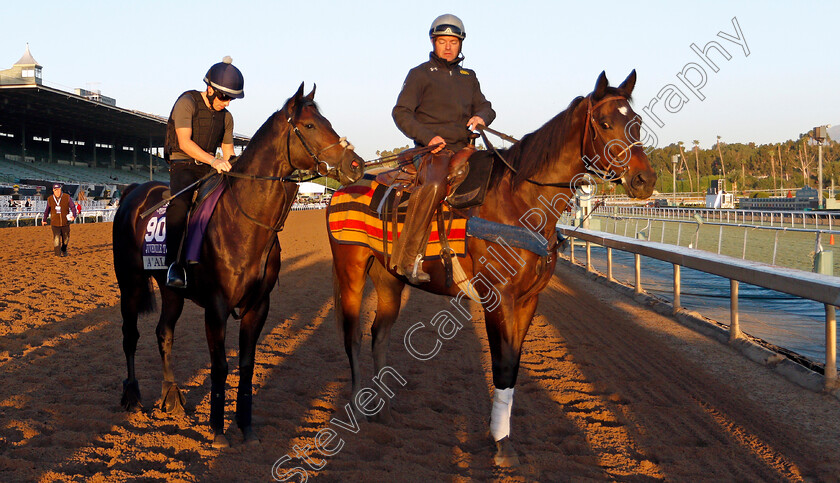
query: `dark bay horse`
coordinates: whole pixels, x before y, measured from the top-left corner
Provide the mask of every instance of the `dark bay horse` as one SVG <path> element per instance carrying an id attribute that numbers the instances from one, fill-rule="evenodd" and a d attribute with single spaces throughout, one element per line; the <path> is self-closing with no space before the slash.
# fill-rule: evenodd
<path id="1" fill-rule="evenodd" d="M 113 224 L 114 265 L 121 296 L 123 343 L 128 369 L 121 404 L 128 410 L 140 405 L 139 385 L 135 376 L 134 358 L 139 334 L 137 327 L 138 313 L 153 311 L 155 303 L 151 283 L 152 276 L 161 289 L 162 309 L 156 333 L 163 366 L 163 409 L 174 413 L 183 412 L 184 398 L 177 386 L 170 366 L 175 325 L 182 311 L 185 299 L 190 299 L 205 309 L 205 327 L 211 359 L 211 399 L 210 424 L 214 434 L 213 447 L 229 446 L 224 434 L 225 385 L 228 369 L 225 352 L 226 319 L 238 309 L 241 319 L 239 337 L 239 358 L 240 376 L 236 407 L 236 422 L 247 442 L 259 441 L 251 425 L 252 383 L 256 345 L 269 310 L 269 293 L 276 283 L 281 263 L 280 248 L 277 237 L 297 191 L 296 184 L 284 179 L 297 169 L 332 176 L 346 185 L 362 177 L 364 163 L 346 142 L 335 133 L 329 121 L 320 114 L 314 100 L 314 90 L 304 97 L 302 83 L 297 92 L 261 126 L 224 180 L 227 184 L 206 227 L 199 264 L 193 266 L 187 290 L 171 290 L 165 286 L 165 270 L 145 271 L 141 251 L 148 220 L 140 215 L 161 201 L 168 186 L 157 181 L 130 187 L 124 193 Z"/>
<path id="2" fill-rule="evenodd" d="M 598 78 L 594 91 L 587 96 L 574 99 L 566 110 L 497 156 L 486 150 L 475 155 L 496 156 L 489 190 L 483 204 L 469 209 L 465 217 L 479 217 L 509 227 L 522 227 L 545 247 L 544 254 L 510 245 L 501 234 L 490 241 L 467 236 L 467 254 L 459 261 L 474 290 L 470 298 L 482 303 L 491 356 L 494 392 L 490 426 L 497 448 L 495 462 L 502 466 L 517 465 L 518 457 L 508 436 L 513 392 L 516 383 L 522 346 L 537 306 L 538 294 L 547 284 L 555 269 L 557 240 L 555 226 L 561 213 L 566 209 L 577 180 L 585 173 L 623 184 L 630 197 L 646 198 L 651 195 L 657 177 L 639 141 L 641 122 L 628 104 L 637 78 L 634 70 L 619 87 L 610 87 L 604 72 Z M 366 275 L 372 279 L 378 302 L 372 329 L 372 346 L 375 376 L 379 377 L 386 366 L 386 351 L 390 332 L 400 310 L 401 293 L 408 280 L 384 266 L 383 254 L 362 243 L 342 244 L 330 237 L 334 261 L 336 312 L 352 374 L 352 403 L 358 413 L 373 416 L 385 421 L 390 421 L 388 398 L 373 399 L 369 389 L 361 390 L 359 363 L 361 336 L 360 311 Z M 416 286 L 428 292 L 455 297 L 452 301 L 453 311 L 442 310 L 429 322 L 443 339 L 451 338 L 463 324 L 452 314 L 459 312 L 469 321 L 469 311 L 460 306 L 465 293 L 456 285 L 447 286 L 444 265 L 437 260 L 427 260 L 421 268 L 431 275 L 431 281 Z M 407 331 L 404 341 L 407 350 L 420 361 L 429 358 L 435 353 L 421 353 L 410 344 L 413 332 L 429 325 L 418 323 Z M 329 210 L 338 209 L 335 196 Z"/>

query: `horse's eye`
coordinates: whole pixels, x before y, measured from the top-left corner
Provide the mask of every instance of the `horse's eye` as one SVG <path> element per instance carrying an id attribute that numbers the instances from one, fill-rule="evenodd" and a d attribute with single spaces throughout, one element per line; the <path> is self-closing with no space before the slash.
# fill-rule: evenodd
<path id="1" fill-rule="evenodd" d="M 315 125 L 311 123 L 307 123 L 306 125 L 305 123 L 305 127 L 308 129 L 314 129 Z"/>
<path id="2" fill-rule="evenodd" d="M 610 125 L 608 122 L 602 122 L 601 125 L 604 129 L 610 129 L 611 126 Z"/>

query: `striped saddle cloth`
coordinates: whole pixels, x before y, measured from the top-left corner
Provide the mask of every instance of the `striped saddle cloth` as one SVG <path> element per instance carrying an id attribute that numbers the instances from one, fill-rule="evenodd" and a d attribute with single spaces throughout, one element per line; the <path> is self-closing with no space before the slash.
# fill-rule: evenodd
<path id="1" fill-rule="evenodd" d="M 367 246 L 378 253 L 392 253 L 395 236 L 393 232 L 394 223 L 393 202 L 396 193 L 375 181 L 377 171 L 371 170 L 359 181 L 335 192 L 331 200 L 328 212 L 328 225 L 331 238 L 340 244 L 353 244 Z M 457 256 L 466 256 L 466 219 L 452 212 L 444 202 L 439 209 L 443 210 L 445 223 L 447 230 L 446 237 L 450 246 Z M 439 258 L 442 247 L 437 222 L 433 220 L 425 255 L 426 259 Z M 396 216 L 396 232 L 401 232 L 405 216 L 405 203 L 401 203 Z M 383 245 L 387 239 L 387 247 Z"/>

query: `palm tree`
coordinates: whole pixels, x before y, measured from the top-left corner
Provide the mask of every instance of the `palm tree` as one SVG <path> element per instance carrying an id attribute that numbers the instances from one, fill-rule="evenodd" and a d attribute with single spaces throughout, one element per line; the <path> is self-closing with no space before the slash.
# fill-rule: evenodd
<path id="1" fill-rule="evenodd" d="M 693 185 L 692 178 L 690 173 L 690 169 L 687 165 L 687 162 L 685 161 L 684 150 L 683 145 L 684 145 L 683 141 L 679 141 L 678 146 L 683 165 L 684 165 L 689 178 L 689 191 L 693 192 Z"/>
<path id="2" fill-rule="evenodd" d="M 717 149 L 719 153 L 719 156 L 721 164 L 722 172 L 724 180 L 724 187 L 725 185 L 726 175 L 725 170 L 725 166 L 720 147 L 720 142 L 721 136 L 717 134 Z"/>
<path id="3" fill-rule="evenodd" d="M 693 140 L 695 157 L 696 170 L 698 182 L 698 190 L 701 190 L 700 183 L 700 179 L 701 179 L 700 175 L 699 166 L 699 159 L 698 155 L 699 149 L 699 145 L 700 141 L 698 140 Z"/>

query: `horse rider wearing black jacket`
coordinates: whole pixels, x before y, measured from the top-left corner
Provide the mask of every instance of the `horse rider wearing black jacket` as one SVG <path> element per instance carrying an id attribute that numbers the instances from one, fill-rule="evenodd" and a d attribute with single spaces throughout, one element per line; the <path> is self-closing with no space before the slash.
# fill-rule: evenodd
<path id="1" fill-rule="evenodd" d="M 233 117 L 226 108 L 233 99 L 244 98 L 244 79 L 239 69 L 234 66 L 230 57 L 225 57 L 222 62 L 212 65 L 204 78 L 206 89 L 202 92 L 193 90 L 185 92 L 180 96 L 173 107 L 168 121 L 165 145 L 165 156 L 169 164 L 171 193 L 175 194 L 201 178 L 214 169 L 218 172 L 229 171 L 231 167 L 229 161 L 233 153 Z M 186 228 L 186 220 L 196 186 L 171 199 L 166 213 L 167 247 L 166 260 L 169 265 L 166 284 L 170 288 L 187 288 L 186 273 L 179 258 Z M 215 153 L 220 146 L 223 157 L 217 158 Z"/>
<path id="2" fill-rule="evenodd" d="M 433 216 L 446 194 L 446 178 L 448 174 L 448 163 L 453 154 L 469 145 L 471 131 L 479 125 L 489 125 L 495 118 L 495 112 L 482 93 L 474 71 L 459 66 L 464 59 L 460 48 L 466 35 L 461 19 L 447 13 L 435 19 L 429 32 L 433 48 L 429 61 L 419 65 L 409 71 L 392 112 L 392 116 L 398 128 L 419 146 L 438 145 L 418 165 L 418 189 L 412 193 L 402 232 L 394 250 L 390 265 L 413 284 L 428 282 L 430 276 L 420 268 Z"/>

